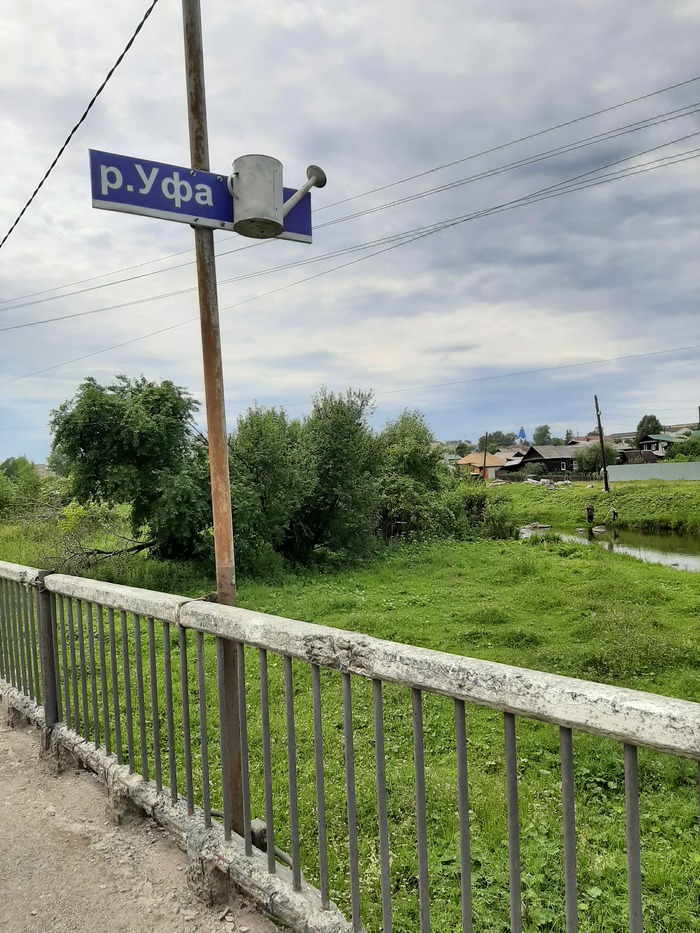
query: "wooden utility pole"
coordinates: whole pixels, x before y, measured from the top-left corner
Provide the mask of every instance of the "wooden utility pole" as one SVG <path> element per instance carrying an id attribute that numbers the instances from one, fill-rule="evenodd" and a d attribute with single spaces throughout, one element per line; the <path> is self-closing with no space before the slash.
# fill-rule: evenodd
<path id="1" fill-rule="evenodd" d="M 486 477 L 487 462 L 488 446 L 488 440 L 489 436 L 487 431 L 485 437 L 484 457 L 483 462 L 483 473 L 482 477 L 485 481 Z"/>
<path id="2" fill-rule="evenodd" d="M 235 569 L 224 388 L 213 233 L 213 229 L 194 227 L 199 296 L 209 460 L 212 498 L 217 591 L 217 602 L 227 605 L 236 605 Z M 229 639 L 217 638 L 217 651 L 225 836 L 230 839 L 231 831 L 244 835 L 239 700 L 238 653 L 243 648 Z M 191 166 L 195 170 L 210 171 L 200 5 L 199 0 L 182 0 Z"/>
<path id="3" fill-rule="evenodd" d="M 598 403 L 597 395 L 594 395 L 598 431 L 602 460 L 602 466 L 604 481 L 604 486 L 605 492 L 610 492 L 608 474 L 606 460 L 606 455 L 603 431 L 601 421 L 601 414 Z"/>

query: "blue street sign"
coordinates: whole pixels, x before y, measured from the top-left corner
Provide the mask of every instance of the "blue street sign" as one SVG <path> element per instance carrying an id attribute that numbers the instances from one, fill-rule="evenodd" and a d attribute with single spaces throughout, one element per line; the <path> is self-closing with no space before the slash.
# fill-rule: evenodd
<path id="1" fill-rule="evenodd" d="M 94 150 L 90 150 L 90 169 L 93 207 L 149 216 L 217 229 L 233 230 L 233 199 L 227 187 L 227 175 L 201 171 L 178 166 Z M 289 212 L 284 219 L 284 231 L 276 238 L 311 243 L 312 239 L 311 208 L 311 196 L 309 192 Z M 284 188 L 284 201 L 293 195 L 296 189 Z"/>

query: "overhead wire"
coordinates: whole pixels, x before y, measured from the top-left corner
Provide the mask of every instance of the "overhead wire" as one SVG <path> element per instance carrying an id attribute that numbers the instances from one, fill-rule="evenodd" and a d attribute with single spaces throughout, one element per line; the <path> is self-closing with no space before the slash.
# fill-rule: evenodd
<path id="1" fill-rule="evenodd" d="M 465 221 L 500 212 L 507 207 L 547 199 L 541 196 L 550 191 L 555 191 L 560 194 L 590 186 L 578 184 L 580 180 L 598 174 L 604 170 L 700 135 L 700 130 L 604 164 L 582 173 L 499 205 L 455 218 L 391 235 L 365 244 L 355 244 L 318 257 L 302 260 L 220 281 L 219 285 L 230 284 L 247 279 L 303 266 L 353 252 L 366 250 L 383 243 L 390 243 L 393 247 Z M 133 306 L 161 299 L 176 297 L 195 291 L 196 286 L 94 309 L 0 327 L 0 332 L 12 331 Z M 672 164 L 696 157 L 697 149 L 662 157 L 647 164 L 654 168 L 665 167 L 652 164 L 658 162 Z M 621 169 L 598 178 L 596 183 L 640 173 L 644 170 L 644 163 L 633 170 Z M 342 268 L 349 263 L 333 268 Z"/>
<path id="2" fill-rule="evenodd" d="M 537 192 L 533 192 L 511 202 L 505 202 L 504 204 L 480 211 L 444 222 L 439 222 L 435 224 L 429 225 L 425 228 L 418 228 L 414 231 L 405 231 L 401 234 L 394 235 L 393 239 L 399 237 L 401 242 L 392 244 L 389 248 L 393 248 L 406 242 L 411 242 L 415 239 L 421 238 L 430 234 L 468 220 L 494 213 L 499 213 L 505 210 L 511 209 L 516 206 L 523 206 L 527 203 L 535 203 L 540 200 L 544 200 L 562 194 L 603 183 L 607 180 L 616 180 L 614 178 L 589 180 L 585 183 L 580 182 L 586 176 L 599 172 L 604 168 L 638 157 L 640 153 L 633 155 L 609 164 L 579 175 L 571 179 L 564 180 Z M 197 318 L 193 318 L 186 321 L 179 322 L 160 329 L 151 333 L 127 340 L 99 350 L 50 366 L 37 371 L 20 376 L 14 377 L 0 384 L 5 385 L 27 378 L 57 369 L 63 366 L 105 353 L 111 350 L 120 348 L 148 338 L 148 337 L 155 336 L 197 320 Z M 680 347 L 657 351 L 651 351 L 647 353 L 629 355 L 624 357 L 611 358 L 604 360 L 596 360 L 586 361 L 575 364 L 567 364 L 564 366 L 550 367 L 542 368 L 538 370 L 526 371 L 505 375 L 523 375 L 531 373 L 542 372 L 575 366 L 595 365 L 599 363 L 610 362 L 626 359 L 630 359 L 667 353 L 673 353 L 697 349 L 699 348 L 693 345 L 689 347 Z M 473 381 L 480 381 L 492 378 L 500 378 L 498 377 L 477 377 L 474 379 L 457 381 L 456 383 L 450 383 L 419 387 L 409 387 L 399 390 L 389 390 L 386 392 L 376 394 L 392 394 L 398 391 L 410 391 L 416 388 L 435 388 L 443 385 L 460 384 L 466 384 Z M 643 170 L 651 170 L 650 168 L 642 169 L 639 167 L 633 170 L 620 170 L 610 174 L 616 177 L 625 177 L 628 175 L 637 174 Z M 330 272 L 354 263 L 373 256 L 387 250 L 383 249 L 369 255 L 352 261 L 353 263 L 346 263 L 319 274 L 324 275 Z M 315 275 L 308 278 L 292 283 L 286 285 L 265 294 L 267 295 L 301 284 L 319 276 Z M 653 162 L 669 164 L 669 160 L 684 161 L 687 159 L 681 158 L 684 154 L 673 156 L 667 156 Z M 658 91 L 640 98 L 635 98 L 633 102 L 648 96 L 653 96 L 654 93 L 661 93 L 665 90 L 671 89 L 689 83 L 695 80 L 700 80 L 700 76 L 694 79 L 690 79 L 686 82 L 682 82 L 669 88 Z M 687 139 L 696 134 L 687 134 L 689 135 L 646 151 L 643 152 L 649 152 L 681 140 Z M 367 243 L 359 246 L 350 247 L 349 250 L 366 249 L 370 247 Z M 561 126 L 560 125 L 549 130 L 545 130 L 531 136 L 541 135 Z M 586 116 L 562 125 L 568 125 L 587 118 Z M 248 301 L 266 296 L 262 295 L 245 300 Z M 553 189 L 562 189 L 554 193 L 551 193 Z M 160 296 L 155 296 L 147 300 L 153 300 Z M 511 144 L 504 144 L 503 146 L 495 148 L 505 148 L 505 146 Z M 229 307 L 237 307 L 241 302 Z M 603 113 L 616 107 L 608 108 Z M 336 251 L 335 256 L 343 251 Z M 317 257 L 311 261 L 319 261 Z M 654 167 L 664 167 L 658 164 Z M 624 103 L 615 106 L 624 106 Z M 681 110 L 687 110 L 687 108 L 681 108 Z M 229 310 L 227 307 L 221 310 Z M 698 150 L 691 150 L 692 153 Z M 399 181 L 393 184 L 400 184 Z M 287 264 L 287 267 L 294 264 Z M 434 170 L 439 170 L 440 166 Z M 393 187 L 393 185 L 383 187 Z M 344 200 L 353 200 L 353 198 Z M 230 281 L 235 281 L 238 279 L 234 279 Z M 149 263 L 147 263 L 138 265 L 144 265 Z M 255 272 L 253 275 L 259 274 Z M 689 107 L 694 105 L 688 105 Z"/>
<path id="3" fill-rule="evenodd" d="M 599 134 L 487 170 L 483 172 L 367 209 L 316 225 L 318 229 L 365 216 L 455 188 L 476 181 L 492 177 L 600 143 L 684 117 L 700 113 L 700 101 Z M 90 286 L 60 295 L 54 295 L 0 307 L 0 313 L 12 311 L 119 285 L 193 265 L 195 259 L 164 269 L 159 269 L 111 282 Z M 306 264 L 309 260 L 301 260 L 270 271 Z M 219 257 L 248 248 L 244 247 L 219 252 Z M 218 284 L 226 284 L 234 279 L 228 279 Z M 253 275 L 266 274 L 264 270 Z"/>
<path id="4" fill-rule="evenodd" d="M 319 208 L 319 210 L 327 209 L 371 194 L 380 192 L 404 183 L 415 180 L 433 172 L 443 170 L 473 159 L 488 155 L 517 144 L 531 140 L 546 134 L 607 113 L 693 83 L 700 81 L 700 74 L 685 80 L 648 93 L 558 124 L 543 130 L 520 137 L 516 139 L 441 165 L 426 171 L 405 177 L 399 180 L 370 190 Z"/>
<path id="5" fill-rule="evenodd" d="M 123 341 L 109 346 L 35 371 L 11 378 L 0 383 L 0 387 L 8 385 L 21 380 L 43 374 L 73 363 L 82 361 L 112 350 L 118 349 L 173 330 L 199 320 L 197 316 L 167 326 L 140 336 Z M 272 290 L 261 295 L 257 295 L 221 309 L 221 311 L 231 310 L 253 300 L 258 300 L 340 269 L 393 248 L 400 244 L 395 244 L 371 254 L 322 272 Z M 599 362 L 613 362 L 619 359 L 628 359 L 659 354 L 680 352 L 698 349 L 700 345 L 692 345 L 633 355 L 629 356 L 596 361 L 589 361 L 591 366 Z M 477 212 L 461 218 L 457 218 L 437 228 L 423 230 L 413 239 L 419 239 L 439 230 L 482 216 L 483 212 Z M 537 203 L 529 195 L 520 202 L 502 204 L 491 212 L 495 213 L 512 209 L 519 206 L 523 206 L 527 203 Z M 545 200 L 557 196 L 556 192 L 549 191 L 536 200 Z M 568 364 L 562 367 L 551 367 L 551 369 L 568 368 L 572 366 L 582 366 L 589 365 L 586 361 L 578 364 Z M 589 179 L 587 183 L 579 187 L 592 187 L 600 182 Z M 426 388 L 443 387 L 439 385 L 421 387 Z M 569 188 L 564 193 L 579 189 Z M 457 383 L 469 382 L 472 380 L 464 380 Z M 638 174 L 635 170 L 629 174 Z M 543 373 L 549 369 L 542 369 Z"/>
<path id="6" fill-rule="evenodd" d="M 700 81 L 700 74 L 676 83 L 589 113 L 486 149 L 381 186 L 318 208 L 314 213 L 334 207 L 417 179 L 454 166 L 522 143 L 587 120 Z M 20 301 L 52 291 L 71 287 L 145 266 L 193 252 L 192 248 L 168 255 L 74 282 L 10 299 L 0 300 L 0 305 Z M 264 243 L 260 242 L 243 246 L 232 252 L 253 248 Z"/>
<path id="7" fill-rule="evenodd" d="M 280 266 L 275 269 L 245 274 L 218 284 L 229 284 L 278 271 L 286 270 L 373 248 L 378 245 L 384 246 L 369 254 L 323 271 L 294 283 L 288 283 L 263 294 L 253 296 L 219 310 L 230 310 L 243 304 L 275 294 L 288 288 L 352 265 L 462 223 L 554 197 L 617 180 L 699 157 L 700 148 L 667 156 L 627 169 L 620 169 L 593 179 L 589 178 L 603 170 L 692 137 L 700 135 L 699 131 L 612 162 L 495 206 L 381 238 L 366 244 L 358 244 L 321 256 Z M 87 316 L 179 296 L 196 291 L 196 286 L 167 293 L 145 297 L 98 308 L 56 316 L 49 318 L 0 327 L 0 333 L 28 328 Z"/>
<path id="8" fill-rule="evenodd" d="M 494 168 L 392 201 L 318 225 L 317 229 L 384 210 L 388 208 L 412 202 L 434 194 L 446 192 L 470 183 L 499 175 L 520 168 L 535 164 L 555 157 L 573 152 L 635 132 L 665 123 L 686 116 L 690 116 L 700 113 L 700 101 L 685 107 L 651 118 L 596 135 Z"/>
<path id="9" fill-rule="evenodd" d="M 118 67 L 121 63 L 133 44 L 159 0 L 152 0 L 151 5 L 146 11 L 131 37 L 88 104 L 78 121 L 70 131 L 42 178 L 0 242 L 0 250 L 15 229 L 45 183 L 79 128 L 85 120 L 97 100 Z"/>

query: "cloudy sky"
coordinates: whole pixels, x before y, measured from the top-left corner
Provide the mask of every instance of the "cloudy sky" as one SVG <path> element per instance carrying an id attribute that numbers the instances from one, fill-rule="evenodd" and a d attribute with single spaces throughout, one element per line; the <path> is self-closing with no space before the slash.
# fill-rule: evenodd
<path id="1" fill-rule="evenodd" d="M 324 0 L 202 0 L 212 170 L 228 174 L 234 158 L 254 151 L 282 160 L 286 186 L 299 185 L 310 162 L 324 167 L 329 184 L 314 193 L 314 243 L 262 242 L 217 232 L 218 272 L 229 426 L 255 400 L 302 416 L 318 387 L 373 389 L 378 427 L 405 408 L 422 410 L 438 438 L 476 438 L 486 430 L 516 430 L 548 422 L 555 433 L 587 431 L 595 424 L 593 394 L 598 394 L 606 432 L 633 429 L 643 413 L 655 412 L 665 424 L 697 420 L 700 401 L 698 301 L 700 273 L 700 70 L 697 57 L 700 5 L 692 0 L 432 0 L 356 0 L 351 5 Z M 0 251 L 0 458 L 23 454 L 42 462 L 49 452 L 49 412 L 74 393 L 86 375 L 107 383 L 118 373 L 170 379 L 203 399 L 192 232 L 188 225 L 91 208 L 88 148 L 185 166 L 189 159 L 180 2 L 160 0 L 146 25 L 38 196 Z M 143 15 L 146 2 L 4 0 L 0 37 L 0 234 L 4 236 Z"/>

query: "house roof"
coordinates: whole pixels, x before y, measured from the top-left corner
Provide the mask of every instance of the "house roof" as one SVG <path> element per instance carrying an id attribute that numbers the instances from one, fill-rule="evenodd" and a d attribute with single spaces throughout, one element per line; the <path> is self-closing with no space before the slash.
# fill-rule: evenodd
<path id="1" fill-rule="evenodd" d="M 654 451 L 635 449 L 628 448 L 621 451 L 622 461 L 625 462 L 634 461 L 648 463 L 652 463 L 657 462 L 659 458 Z"/>
<path id="2" fill-rule="evenodd" d="M 484 466 L 484 452 L 473 452 L 457 461 L 458 465 L 472 465 L 480 468 Z M 486 455 L 486 467 L 499 467 L 505 465 L 507 459 L 488 453 Z"/>
<path id="3" fill-rule="evenodd" d="M 677 435 L 663 434 L 649 434 L 639 442 L 642 443 L 652 440 L 655 441 L 661 441 L 671 443 L 678 443 L 681 439 Z"/>
<path id="4" fill-rule="evenodd" d="M 529 449 L 528 446 L 522 445 L 509 445 L 507 446 L 499 447 L 495 454 L 506 459 L 520 457 Z"/>
<path id="5" fill-rule="evenodd" d="M 570 445 L 548 445 L 532 446 L 521 460 L 536 460 L 538 459 L 551 460 L 573 459 L 576 450 L 588 445 Z"/>

